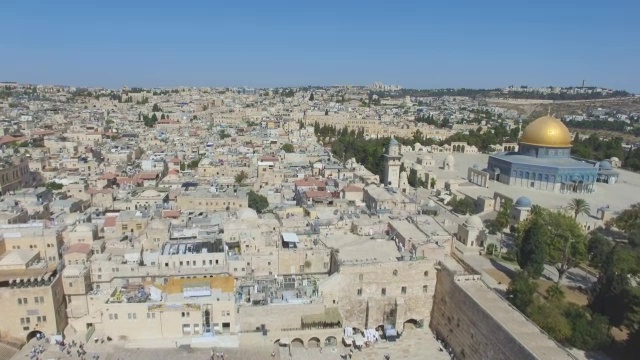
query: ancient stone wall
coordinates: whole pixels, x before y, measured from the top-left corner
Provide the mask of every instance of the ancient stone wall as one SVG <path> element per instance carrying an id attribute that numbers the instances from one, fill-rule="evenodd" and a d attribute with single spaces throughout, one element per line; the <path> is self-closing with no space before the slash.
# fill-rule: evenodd
<path id="1" fill-rule="evenodd" d="M 454 351 L 457 358 L 467 360 L 508 360 L 512 359 L 527 360 L 536 360 L 535 356 L 530 352 L 489 314 L 455 282 L 454 274 L 444 267 L 438 271 L 430 326 L 439 337 L 443 338 Z M 497 296 L 496 300 L 501 301 Z"/>
<path id="2" fill-rule="evenodd" d="M 338 306 L 345 325 L 362 329 L 371 328 L 390 323 L 396 326 L 398 330 L 402 331 L 404 322 L 423 322 L 428 325 L 435 286 L 435 267 L 436 262 L 433 258 L 424 260 L 388 262 L 384 263 L 367 263 L 342 265 L 339 271 L 319 283 L 319 292 L 326 306 Z"/>

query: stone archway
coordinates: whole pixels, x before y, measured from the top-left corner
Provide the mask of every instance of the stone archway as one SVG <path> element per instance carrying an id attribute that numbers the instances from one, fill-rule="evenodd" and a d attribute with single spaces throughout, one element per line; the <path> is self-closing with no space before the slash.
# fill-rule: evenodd
<path id="1" fill-rule="evenodd" d="M 403 323 L 403 332 L 407 330 L 413 330 L 421 327 L 419 321 L 415 319 L 411 318 L 410 318 Z"/>
<path id="2" fill-rule="evenodd" d="M 294 338 L 291 342 L 291 347 L 304 347 L 304 341 L 300 338 Z"/>
<path id="3" fill-rule="evenodd" d="M 26 339 L 27 343 L 33 339 L 38 337 L 39 336 L 42 338 L 44 338 L 44 334 L 42 331 L 36 330 L 30 331 L 27 335 Z"/>
<path id="4" fill-rule="evenodd" d="M 307 345 L 307 347 L 312 348 L 316 347 L 320 347 L 320 339 L 317 337 L 312 337 L 308 340 Z"/>
<path id="5" fill-rule="evenodd" d="M 336 337 L 334 336 L 328 336 L 325 340 L 325 346 L 328 347 L 332 346 L 334 347 L 338 345 L 338 342 Z"/>

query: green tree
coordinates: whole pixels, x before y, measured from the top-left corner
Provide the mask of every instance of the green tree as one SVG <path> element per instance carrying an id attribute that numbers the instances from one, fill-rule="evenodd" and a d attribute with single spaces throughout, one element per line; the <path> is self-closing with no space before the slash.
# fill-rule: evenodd
<path id="1" fill-rule="evenodd" d="M 325 111 L 325 116 L 328 116 L 329 115 L 329 111 L 327 108 Z"/>
<path id="2" fill-rule="evenodd" d="M 607 224 L 611 225 L 615 225 L 615 227 L 629 234 L 633 231 L 640 229 L 640 203 L 637 203 L 630 206 L 630 208 L 623 211 L 615 218 Z"/>
<path id="3" fill-rule="evenodd" d="M 312 92 L 309 97 L 309 101 L 314 101 L 315 99 L 314 93 Z"/>
<path id="4" fill-rule="evenodd" d="M 264 196 L 256 193 L 252 190 L 248 192 L 248 206 L 253 209 L 258 213 L 262 213 L 263 211 L 269 207 L 268 199 Z"/>
<path id="5" fill-rule="evenodd" d="M 433 189 L 435 188 L 437 180 L 433 177 L 431 177 L 430 182 L 430 188 Z"/>
<path id="6" fill-rule="evenodd" d="M 282 145 L 281 150 L 285 151 L 287 153 L 292 153 L 296 150 L 295 149 L 293 145 L 289 143 L 286 143 Z"/>
<path id="7" fill-rule="evenodd" d="M 594 267 L 600 269 L 606 259 L 607 255 L 613 246 L 612 241 L 608 239 L 600 233 L 593 233 L 590 237 L 587 245 L 589 264 Z"/>
<path id="8" fill-rule="evenodd" d="M 231 135 L 227 133 L 227 131 L 223 129 L 218 132 L 219 139 L 223 140 L 227 138 L 231 137 Z"/>
<path id="9" fill-rule="evenodd" d="M 607 255 L 600 268 L 598 279 L 590 290 L 589 303 L 589 308 L 593 311 L 607 317 L 613 326 L 627 325 L 636 328 L 640 322 L 640 292 L 634 285 L 632 279 L 640 274 L 640 252 L 624 243 L 616 243 Z"/>
<path id="10" fill-rule="evenodd" d="M 529 307 L 534 303 L 534 296 L 537 290 L 538 285 L 534 282 L 526 271 L 518 271 L 512 279 L 506 292 L 507 298 L 511 304 L 523 313 L 528 314 Z"/>
<path id="11" fill-rule="evenodd" d="M 467 197 L 463 197 L 460 199 L 456 199 L 458 198 L 451 199 L 449 205 L 453 206 L 452 207 L 452 211 L 459 214 L 463 215 L 472 214 L 475 212 L 475 205 L 473 200 Z"/>
<path id="12" fill-rule="evenodd" d="M 571 327 L 571 335 L 567 340 L 573 346 L 586 351 L 602 349 L 611 343 L 610 326 L 606 318 L 599 314 L 591 314 L 588 310 L 583 307 L 571 303 L 566 305 L 564 313 L 566 319 Z"/>
<path id="13" fill-rule="evenodd" d="M 539 218 L 532 216 L 532 218 L 520 224 L 525 230 L 518 229 L 520 233 L 516 238 L 516 258 L 519 265 L 523 270 L 527 271 L 529 275 L 536 279 L 540 277 L 544 270 L 544 265 L 546 258 L 545 225 Z"/>
<path id="14" fill-rule="evenodd" d="M 574 220 L 577 220 L 578 215 L 582 214 L 589 215 L 590 215 L 590 207 L 586 200 L 579 198 L 573 198 L 570 202 L 566 207 L 566 209 L 574 214 Z"/>
<path id="15" fill-rule="evenodd" d="M 240 172 L 235 175 L 234 179 L 236 184 L 242 185 L 247 178 L 248 178 L 248 173 L 243 170 L 240 171 Z"/>
<path id="16" fill-rule="evenodd" d="M 506 200 L 501 206 L 500 211 L 499 210 L 495 218 L 492 222 L 492 227 L 500 233 L 500 240 L 499 253 L 501 253 L 504 242 L 504 232 L 509 226 L 511 221 L 510 212 L 513 204 L 511 200 Z"/>
<path id="17" fill-rule="evenodd" d="M 53 181 L 46 183 L 46 188 L 54 191 L 61 190 L 64 186 L 63 184 Z"/>
<path id="18" fill-rule="evenodd" d="M 575 267 L 587 258 L 586 237 L 581 227 L 575 219 L 563 213 L 556 212 L 554 213 L 548 213 L 545 220 L 548 227 L 547 248 L 547 262 L 555 267 L 558 273 L 557 283 L 560 283 L 568 270 Z"/>
<path id="19" fill-rule="evenodd" d="M 537 300 L 530 306 L 528 315 L 530 319 L 557 341 L 561 342 L 565 342 L 571 337 L 572 333 L 571 325 L 562 312 L 564 308 L 563 304 L 552 304 Z"/>
<path id="20" fill-rule="evenodd" d="M 152 112 L 162 112 L 162 110 L 157 103 L 155 103 L 152 108 Z"/>
<path id="21" fill-rule="evenodd" d="M 194 169 L 198 167 L 199 163 L 201 160 L 201 158 L 196 158 L 198 159 L 191 160 L 191 161 L 187 163 L 186 168 L 190 170 Z"/>
<path id="22" fill-rule="evenodd" d="M 556 303 L 560 303 L 564 302 L 565 298 L 566 297 L 564 292 L 561 287 L 557 284 L 553 284 L 547 288 L 545 292 L 546 297 L 549 302 Z"/>

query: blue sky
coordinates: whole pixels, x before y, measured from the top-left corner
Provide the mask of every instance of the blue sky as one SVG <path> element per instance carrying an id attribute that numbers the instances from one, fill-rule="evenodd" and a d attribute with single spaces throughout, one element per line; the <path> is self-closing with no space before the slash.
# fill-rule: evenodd
<path id="1" fill-rule="evenodd" d="M 415 88 L 470 87 L 490 88 L 511 85 L 579 85 L 583 78 L 588 84 L 640 92 L 640 1 L 543 0 L 535 1 L 347 1 L 262 1 L 132 0 L 127 1 L 23 0 L 2 0 L 0 27 L 0 81 L 116 87 L 127 86 L 280 86 L 354 84 L 365 85 L 375 81 Z"/>

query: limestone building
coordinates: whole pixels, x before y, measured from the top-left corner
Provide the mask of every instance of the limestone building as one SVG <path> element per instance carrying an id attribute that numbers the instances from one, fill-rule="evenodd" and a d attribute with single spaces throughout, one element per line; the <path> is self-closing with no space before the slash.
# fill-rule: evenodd
<path id="1" fill-rule="evenodd" d="M 486 231 L 482 219 L 475 215 L 469 217 L 465 222 L 459 225 L 457 230 L 455 246 L 457 250 L 463 253 L 468 252 L 473 252 L 478 250 L 484 248 L 486 239 Z"/>
<path id="2" fill-rule="evenodd" d="M 340 271 L 319 283 L 319 293 L 328 306 L 338 306 L 345 324 L 363 329 L 368 328 L 376 328 L 383 325 L 392 325 L 397 329 L 402 330 L 404 322 L 429 324 L 429 321 L 435 288 L 436 272 L 435 267 L 437 262 L 434 258 L 417 261 L 397 261 L 377 263 L 345 264 L 341 265 Z"/>
<path id="3" fill-rule="evenodd" d="M 38 251 L 26 249 L 8 250 L 0 256 L 0 307 L 2 311 L 2 319 L 0 323 L 0 332 L 11 337 L 27 341 L 39 334 L 47 336 L 60 335 L 67 325 L 66 306 L 63 289 L 63 283 L 59 272 L 55 265 L 49 265 L 40 256 Z"/>

